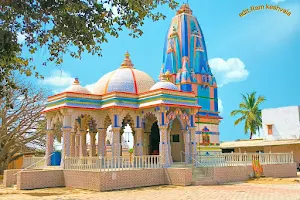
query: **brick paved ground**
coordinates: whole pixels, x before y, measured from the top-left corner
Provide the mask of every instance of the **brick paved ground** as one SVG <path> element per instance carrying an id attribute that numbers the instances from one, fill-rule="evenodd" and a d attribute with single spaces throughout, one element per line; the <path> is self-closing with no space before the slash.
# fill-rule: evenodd
<path id="1" fill-rule="evenodd" d="M 21 200 L 50 199 L 61 200 L 97 200 L 95 199 L 128 200 L 134 199 L 141 200 L 165 199 L 188 200 L 266 200 L 300 200 L 300 183 L 268 184 L 246 183 L 235 183 L 235 184 L 215 186 L 195 186 L 183 187 L 167 186 L 153 187 L 107 192 L 96 192 L 84 190 L 65 188 L 58 188 L 22 191 L 18 191 L 11 188 L 7 189 L 0 185 L 0 200 L 14 200 L 12 199 Z"/>

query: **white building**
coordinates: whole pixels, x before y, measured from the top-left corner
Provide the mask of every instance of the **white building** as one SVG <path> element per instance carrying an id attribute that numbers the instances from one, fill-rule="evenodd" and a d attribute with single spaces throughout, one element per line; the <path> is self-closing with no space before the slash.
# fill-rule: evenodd
<path id="1" fill-rule="evenodd" d="M 266 140 L 279 140 L 296 139 L 300 139 L 300 106 L 291 106 L 287 107 L 273 108 L 267 109 L 263 109 L 262 112 L 262 120 L 263 130 L 260 136 L 262 138 Z"/>

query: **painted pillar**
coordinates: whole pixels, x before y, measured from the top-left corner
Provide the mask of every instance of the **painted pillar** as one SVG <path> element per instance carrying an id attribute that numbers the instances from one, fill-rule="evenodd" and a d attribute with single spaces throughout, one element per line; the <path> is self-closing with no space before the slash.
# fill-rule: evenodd
<path id="1" fill-rule="evenodd" d="M 53 149 L 54 137 L 54 131 L 50 129 L 48 130 L 46 130 L 47 136 L 46 151 L 46 159 L 45 166 L 50 166 L 51 164 L 51 156 L 49 156 L 53 153 L 54 147 Z"/>
<path id="2" fill-rule="evenodd" d="M 182 133 L 184 141 L 184 149 L 185 155 L 184 153 L 185 157 L 185 163 L 189 163 L 190 157 L 190 142 L 189 131 L 187 130 L 182 130 Z"/>
<path id="3" fill-rule="evenodd" d="M 71 157 L 75 157 L 75 141 L 76 133 L 75 132 L 71 132 L 70 137 L 70 155 Z"/>
<path id="4" fill-rule="evenodd" d="M 96 150 L 95 139 L 96 133 L 91 132 L 89 133 L 90 135 L 90 140 L 89 153 L 89 157 L 93 157 L 96 156 Z"/>
<path id="5" fill-rule="evenodd" d="M 169 149 L 170 141 L 169 142 L 168 137 L 167 126 L 163 126 L 161 125 L 159 126 L 160 136 L 160 143 L 159 150 L 161 158 L 161 163 L 163 167 L 169 167 L 170 165 L 169 153 Z"/>
<path id="6" fill-rule="evenodd" d="M 167 135 L 169 143 L 168 147 L 169 159 L 170 164 L 174 163 L 173 162 L 173 159 L 171 153 L 171 144 L 170 140 L 171 142 L 170 137 L 171 128 L 170 127 L 168 131 L 167 129 Z"/>
<path id="7" fill-rule="evenodd" d="M 80 144 L 79 153 L 80 157 L 85 157 L 87 156 L 87 152 L 86 139 L 86 131 L 84 130 L 80 130 Z"/>
<path id="8" fill-rule="evenodd" d="M 60 130 L 62 130 L 63 136 L 63 144 L 62 149 L 61 162 L 61 166 L 64 166 L 64 159 L 65 157 L 69 157 L 70 155 L 70 137 L 71 127 L 64 127 Z"/>
<path id="9" fill-rule="evenodd" d="M 190 132 L 191 140 L 190 138 L 191 143 L 190 148 L 191 148 L 190 150 L 191 154 L 190 156 L 195 159 L 197 160 L 196 157 L 197 153 L 197 149 L 196 134 L 196 127 L 190 127 Z"/>
<path id="10" fill-rule="evenodd" d="M 106 156 L 106 148 L 105 144 L 106 134 L 107 129 L 102 128 L 98 128 L 98 156 L 102 156 L 102 157 Z"/>
<path id="11" fill-rule="evenodd" d="M 80 155 L 80 131 L 77 131 L 76 135 L 75 136 L 75 157 L 79 157 Z"/>
<path id="12" fill-rule="evenodd" d="M 143 154 L 143 139 L 142 135 L 143 133 L 143 129 L 141 128 L 135 128 L 136 141 L 135 144 L 136 145 L 135 148 L 136 148 L 135 155 L 138 156 L 142 156 Z"/>
<path id="13" fill-rule="evenodd" d="M 122 128 L 118 127 L 113 127 L 112 130 L 113 139 L 112 144 L 112 156 L 119 156 L 121 155 L 121 151 L 120 130 Z"/>

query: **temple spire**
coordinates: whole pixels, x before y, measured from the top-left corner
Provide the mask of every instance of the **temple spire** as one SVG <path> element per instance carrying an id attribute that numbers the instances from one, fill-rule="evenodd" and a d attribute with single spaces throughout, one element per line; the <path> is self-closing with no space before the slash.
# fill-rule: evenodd
<path id="1" fill-rule="evenodd" d="M 124 58 L 122 65 L 121 63 L 121 68 L 133 68 L 134 65 L 132 63 L 130 57 L 130 55 L 127 50 L 125 54 L 125 60 Z"/>

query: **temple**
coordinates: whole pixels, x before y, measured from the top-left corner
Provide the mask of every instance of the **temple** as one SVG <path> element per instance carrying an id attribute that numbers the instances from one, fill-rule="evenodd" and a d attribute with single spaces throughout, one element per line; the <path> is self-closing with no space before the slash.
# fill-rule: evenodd
<path id="1" fill-rule="evenodd" d="M 217 84 L 208 64 L 206 48 L 203 34 L 198 22 L 188 5 L 184 4 L 179 10 L 168 28 L 163 53 L 163 63 L 158 82 L 154 81 L 148 74 L 135 68 L 127 51 L 124 59 L 119 68 L 104 75 L 89 90 L 81 85 L 77 77 L 73 84 L 63 92 L 48 98 L 47 107 L 44 111 L 47 121 L 48 130 L 46 155 L 51 155 L 53 151 L 54 131 L 55 127 L 61 126 L 63 141 L 62 150 L 62 165 L 65 157 L 108 156 L 108 151 L 110 156 L 120 156 L 124 155 L 124 149 L 128 150 L 128 146 L 122 141 L 124 129 L 127 124 L 131 127 L 134 140 L 134 156 L 151 155 L 161 155 L 163 166 L 168 167 L 174 162 L 185 160 L 188 164 L 198 154 L 214 154 L 220 152 L 219 143 L 219 134 L 218 125 L 221 118 L 218 114 Z M 107 143 L 107 128 L 112 127 L 111 142 Z M 90 144 L 87 144 L 87 134 L 90 139 Z M 50 166 L 50 157 L 47 162 Z"/>
<path id="2" fill-rule="evenodd" d="M 91 86 L 87 88 L 80 85 L 80 81 L 77 77 L 71 86 L 61 93 L 48 97 L 47 105 L 43 113 L 47 122 L 47 134 L 46 155 L 41 158 L 24 158 L 23 169 L 19 170 L 6 170 L 4 176 L 4 183 L 6 187 L 16 184 L 18 189 L 30 189 L 62 186 L 103 191 L 157 185 L 208 185 L 219 184 L 232 181 L 244 181 L 253 176 L 292 177 L 296 176 L 296 166 L 294 162 L 293 153 L 227 153 L 221 153 L 219 142 L 219 125 L 221 118 L 218 111 L 217 83 L 208 63 L 207 52 L 203 33 L 197 20 L 188 5 L 184 4 L 177 12 L 167 31 L 163 52 L 162 69 L 158 65 L 156 70 L 160 70 L 159 81 L 154 81 L 154 79 L 134 65 L 127 51 L 120 66 L 113 71 L 107 73 Z M 55 140 L 62 141 L 62 152 L 55 151 L 54 144 Z M 131 131 L 127 132 L 129 126 Z M 132 133 L 132 137 L 127 136 Z"/>

